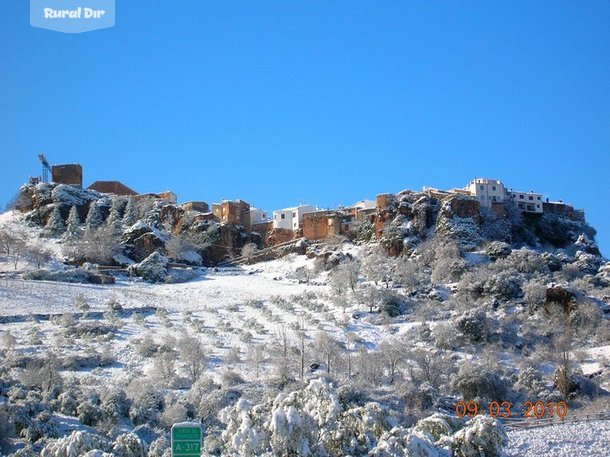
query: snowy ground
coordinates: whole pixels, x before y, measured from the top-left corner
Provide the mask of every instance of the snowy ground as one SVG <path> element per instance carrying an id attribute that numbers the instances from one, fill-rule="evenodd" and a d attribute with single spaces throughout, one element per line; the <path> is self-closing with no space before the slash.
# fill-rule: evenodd
<path id="1" fill-rule="evenodd" d="M 343 309 L 333 305 L 327 297 L 329 290 L 321 275 L 317 284 L 301 284 L 290 276 L 295 269 L 302 266 L 312 267 L 312 261 L 303 256 L 291 255 L 284 259 L 239 268 L 203 269 L 200 277 L 187 283 L 154 285 L 125 278 L 112 285 L 73 284 L 45 281 L 27 281 L 15 279 L 0 279 L 0 322 L 0 330 L 9 331 L 17 338 L 22 350 L 35 352 L 39 349 L 29 343 L 28 333 L 34 325 L 40 332 L 45 346 L 52 347 L 62 331 L 61 324 L 48 318 L 65 314 L 80 313 L 76 303 L 83 300 L 90 306 L 90 312 L 98 311 L 96 320 L 103 321 L 99 312 L 109 312 L 108 302 L 117 302 L 127 311 L 142 310 L 143 319 L 128 313 L 121 318 L 121 327 L 116 336 L 108 345 L 117 358 L 118 366 L 96 369 L 94 373 L 86 372 L 81 373 L 65 372 L 66 376 L 94 375 L 106 379 L 118 378 L 127 371 L 140 370 L 146 372 L 152 369 L 150 360 L 144 360 L 134 355 L 133 346 L 147 334 L 159 345 L 167 338 L 179 338 L 186 333 L 196 335 L 208 349 L 213 372 L 217 375 L 226 369 L 230 351 L 239 348 L 241 360 L 236 367 L 242 373 L 249 373 L 249 368 L 245 360 L 248 349 L 254 344 L 267 345 L 282 328 L 291 333 L 301 326 L 312 339 L 319 330 L 327 331 L 340 341 L 346 342 L 349 332 L 357 334 L 360 344 L 370 348 L 396 331 L 404 332 L 419 322 L 404 322 L 399 328 L 373 324 L 366 319 L 352 317 L 354 309 Z M 61 354 L 85 353 L 87 348 L 80 344 L 69 345 L 64 340 Z M 155 315 L 153 307 L 167 309 L 167 316 Z"/>
<path id="2" fill-rule="evenodd" d="M 573 423 L 540 428 L 512 431 L 508 433 L 510 442 L 506 450 L 506 457 L 537 456 L 570 457 L 610 457 L 610 421 L 592 421 L 588 422 Z"/>

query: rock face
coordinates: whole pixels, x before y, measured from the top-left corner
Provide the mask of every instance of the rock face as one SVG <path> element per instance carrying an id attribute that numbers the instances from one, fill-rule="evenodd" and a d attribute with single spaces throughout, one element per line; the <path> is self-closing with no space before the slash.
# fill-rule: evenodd
<path id="1" fill-rule="evenodd" d="M 466 196 L 457 195 L 453 195 L 443 199 L 441 209 L 437 220 L 436 229 L 437 234 L 443 236 L 456 242 L 464 251 L 472 251 L 483 245 L 485 241 L 481 229 L 481 219 L 479 202 L 475 198 Z"/>
<path id="2" fill-rule="evenodd" d="M 434 226 L 440 206 L 438 200 L 421 193 L 409 191 L 404 191 L 396 195 L 388 194 L 379 195 L 376 200 L 377 210 L 375 217 L 375 234 L 391 255 L 398 255 L 405 251 L 409 252 L 422 240 L 426 239 L 429 229 Z"/>
<path id="3" fill-rule="evenodd" d="M 165 247 L 165 239 L 161 236 L 159 232 L 148 225 L 140 221 L 126 231 L 123 235 L 122 242 L 125 247 L 125 255 L 137 262 L 140 262 L 156 251 Z"/>
<path id="4" fill-rule="evenodd" d="M 89 210 L 90 204 L 104 197 L 97 192 L 62 184 L 58 185 L 49 183 L 41 183 L 36 185 L 25 185 L 20 188 L 16 209 L 24 213 L 28 213 L 26 216 L 26 221 L 34 224 L 41 225 L 45 225 L 55 205 L 58 207 L 64 221 L 67 220 L 69 212 L 72 206 L 76 207 L 81 220 L 85 219 Z"/>

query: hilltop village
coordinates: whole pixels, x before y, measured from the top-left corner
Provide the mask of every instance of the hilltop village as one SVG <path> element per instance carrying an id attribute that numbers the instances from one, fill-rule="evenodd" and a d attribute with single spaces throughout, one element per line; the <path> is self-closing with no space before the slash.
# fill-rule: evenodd
<path id="1" fill-rule="evenodd" d="M 110 196 L 129 197 L 139 201 L 146 200 L 161 205 L 172 205 L 192 214 L 196 221 L 212 221 L 243 227 L 246 231 L 259 234 L 264 246 L 274 246 L 304 237 L 308 240 L 318 240 L 338 235 L 354 238 L 363 223 L 370 224 L 377 239 L 383 238 L 387 223 L 398 213 L 405 214 L 405 205 L 400 202 L 402 196 L 407 193 L 425 196 L 437 207 L 443 201 L 450 201 L 453 211 L 460 217 L 477 217 L 481 209 L 492 212 L 501 218 L 507 216 L 507 207 L 511 206 L 523 213 L 532 215 L 557 214 L 576 222 L 585 222 L 584 211 L 560 201 L 551 201 L 538 192 L 517 190 L 507 187 L 497 179 L 475 178 L 464 187 L 445 190 L 425 186 L 421 192 L 405 191 L 398 194 L 378 194 L 375 201 L 365 199 L 348 206 L 342 206 L 335 209 L 322 209 L 310 204 L 302 204 L 269 212 L 258 208 L 241 199 L 223 201 L 210 205 L 204 201 L 190 201 L 178 203 L 178 194 L 168 190 L 157 193 L 139 193 L 120 181 L 113 180 L 92 182 L 86 189 Z M 83 167 L 79 164 L 61 164 L 50 167 L 52 183 L 83 188 Z M 40 178 L 30 178 L 30 184 L 40 183 Z"/>

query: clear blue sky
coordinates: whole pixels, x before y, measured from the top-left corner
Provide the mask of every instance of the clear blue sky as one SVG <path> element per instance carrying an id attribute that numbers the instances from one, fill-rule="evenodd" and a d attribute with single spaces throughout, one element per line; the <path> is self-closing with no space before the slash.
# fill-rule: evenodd
<path id="1" fill-rule="evenodd" d="M 610 251 L 609 199 L 610 143 L 610 1 L 535 1 L 475 2 L 385 1 L 152 1 L 118 0 L 115 28 L 73 35 L 29 27 L 29 2 L 22 0 L 3 1 L 0 19 L 0 202 L 5 203 L 29 176 L 41 174 L 35 154 L 43 151 L 52 163 L 81 162 L 86 184 L 99 179 L 118 179 L 140 192 L 174 189 L 181 201 L 241 198 L 267 211 L 303 202 L 329 207 L 408 188 L 462 186 L 476 176 L 502 179 L 509 187 L 537 191 L 584 208 L 606 256 Z"/>

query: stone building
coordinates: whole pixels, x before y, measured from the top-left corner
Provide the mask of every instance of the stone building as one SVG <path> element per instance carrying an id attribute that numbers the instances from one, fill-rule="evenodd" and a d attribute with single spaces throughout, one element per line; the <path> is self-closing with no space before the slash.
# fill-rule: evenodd
<path id="1" fill-rule="evenodd" d="M 90 185 L 89 185 L 87 189 L 94 190 L 101 193 L 122 196 L 132 196 L 137 195 L 137 192 L 127 186 L 119 181 L 96 181 Z"/>
<path id="2" fill-rule="evenodd" d="M 316 211 L 303 214 L 302 227 L 303 236 L 309 240 L 316 240 L 325 238 L 329 236 L 341 234 L 341 217 L 338 211 Z"/>
<path id="3" fill-rule="evenodd" d="M 155 194 L 157 199 L 163 202 L 169 203 L 172 204 L 176 204 L 177 202 L 177 194 L 173 192 L 168 190 L 169 191 L 166 191 Z"/>
<path id="4" fill-rule="evenodd" d="M 244 226 L 249 231 L 251 227 L 250 214 L 250 206 L 247 202 L 240 200 L 225 200 L 220 203 L 216 203 L 212 205 L 212 212 L 217 219 L 225 223 Z"/>
<path id="5" fill-rule="evenodd" d="M 82 188 L 83 178 L 83 172 L 81 164 L 63 164 L 61 165 L 52 165 L 51 169 L 52 181 L 57 184 L 64 184 Z"/>
<path id="6" fill-rule="evenodd" d="M 209 210 L 209 206 L 206 202 L 200 201 L 187 201 L 189 202 L 182 203 L 181 206 L 184 210 L 189 211 L 195 211 L 201 213 L 207 213 L 211 210 Z"/>

